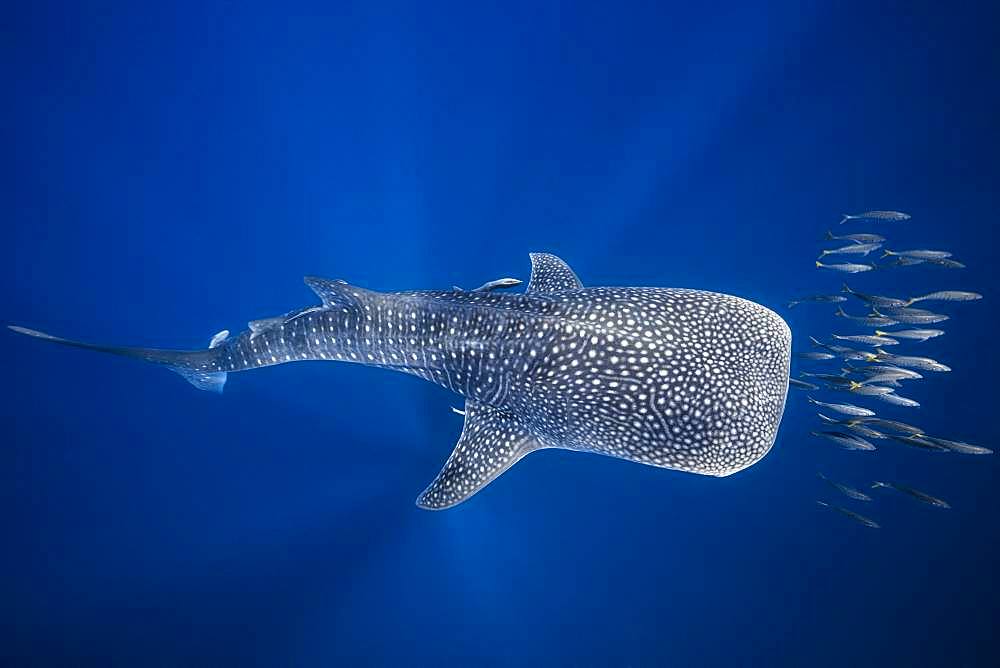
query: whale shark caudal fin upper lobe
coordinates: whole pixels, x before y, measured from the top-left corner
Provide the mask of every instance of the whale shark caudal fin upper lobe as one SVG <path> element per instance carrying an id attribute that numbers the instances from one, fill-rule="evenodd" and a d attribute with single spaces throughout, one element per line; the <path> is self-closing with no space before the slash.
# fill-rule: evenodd
<path id="1" fill-rule="evenodd" d="M 452 507 L 466 500 L 486 486 L 528 453 L 545 447 L 513 415 L 468 399 L 465 405 L 465 419 L 463 431 L 451 455 L 436 478 L 418 498 L 416 504 L 423 509 L 440 510 Z"/>
<path id="2" fill-rule="evenodd" d="M 526 293 L 554 293 L 580 289 L 584 286 L 569 266 L 561 259 L 554 255 L 546 253 L 531 253 L 530 258 L 532 266 L 532 271 Z"/>
<path id="3" fill-rule="evenodd" d="M 192 367 L 192 363 L 205 355 L 205 351 L 180 351 L 146 348 L 120 347 L 86 343 L 54 336 L 43 332 L 9 324 L 9 329 L 20 334 L 63 345 L 139 359 L 165 366 L 183 377 L 190 383 L 199 389 L 219 393 L 223 390 L 228 375 L 224 372 L 204 372 Z M 209 350 L 222 344 L 228 336 L 228 332 L 224 330 L 212 338 Z"/>

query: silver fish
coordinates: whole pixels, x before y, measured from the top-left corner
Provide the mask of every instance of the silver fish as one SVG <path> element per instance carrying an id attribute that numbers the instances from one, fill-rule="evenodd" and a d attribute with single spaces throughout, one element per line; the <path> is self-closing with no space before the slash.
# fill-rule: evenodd
<path id="1" fill-rule="evenodd" d="M 819 471 L 817 475 L 820 479 L 841 493 L 850 498 L 861 501 L 872 501 L 871 497 L 864 493 L 854 488 L 832 480 Z"/>
<path id="2" fill-rule="evenodd" d="M 870 378 L 878 375 L 891 377 L 895 379 L 920 379 L 924 377 L 917 372 L 909 369 L 887 365 L 872 365 L 861 367 L 848 367 L 846 370 L 850 373 L 856 373 Z"/>
<path id="3" fill-rule="evenodd" d="M 807 377 L 815 378 L 837 386 L 848 386 L 855 382 L 845 377 L 831 374 L 804 372 L 804 371 L 800 374 Z"/>
<path id="4" fill-rule="evenodd" d="M 867 264 L 843 263 L 839 264 L 826 264 L 822 263 L 817 260 L 814 265 L 818 268 L 824 268 L 847 273 L 858 273 L 870 271 L 875 269 L 875 265 Z"/>
<path id="5" fill-rule="evenodd" d="M 836 354 L 846 353 L 853 351 L 850 347 L 834 345 L 824 343 L 812 336 L 809 336 L 811 343 L 816 347 L 822 348 Z"/>
<path id="6" fill-rule="evenodd" d="M 866 384 L 851 381 L 847 386 L 838 386 L 838 389 L 845 390 L 863 396 L 879 396 L 891 393 L 894 391 L 892 387 L 888 387 L 880 385 Z"/>
<path id="7" fill-rule="evenodd" d="M 883 248 L 881 243 L 854 243 L 834 249 L 821 250 L 820 259 L 828 255 L 857 255 L 866 256 L 873 251 Z"/>
<path id="8" fill-rule="evenodd" d="M 867 438 L 880 439 L 886 439 L 886 435 L 852 419 L 837 419 L 829 417 L 821 413 L 816 414 L 824 423 L 839 425 L 849 430 L 854 433 Z"/>
<path id="9" fill-rule="evenodd" d="M 901 387 L 900 380 L 905 379 L 911 379 L 907 376 L 902 376 L 895 372 L 890 371 L 869 376 L 862 381 L 862 384 L 875 385 L 889 385 L 893 387 Z"/>
<path id="10" fill-rule="evenodd" d="M 842 359 L 849 361 L 859 361 L 868 362 L 877 361 L 877 356 L 873 353 L 869 351 L 863 351 L 848 349 L 839 354 Z"/>
<path id="11" fill-rule="evenodd" d="M 951 368 L 930 358 L 913 356 L 901 356 L 888 353 L 877 347 L 877 357 L 879 362 L 888 362 L 895 366 L 906 368 L 938 372 L 950 372 Z"/>
<path id="12" fill-rule="evenodd" d="M 926 440 L 923 436 L 918 434 L 914 435 L 908 435 L 888 434 L 888 438 L 908 446 L 921 449 L 941 452 L 945 452 L 949 449 Z"/>
<path id="13" fill-rule="evenodd" d="M 857 244 L 874 243 L 881 243 L 886 241 L 886 239 L 880 235 L 874 234 L 861 233 L 835 236 L 828 230 L 825 237 L 826 240 L 848 240 Z"/>
<path id="14" fill-rule="evenodd" d="M 936 317 L 941 315 L 926 309 L 913 307 L 897 306 L 891 306 L 887 307 L 878 307 L 887 313 L 898 314 L 902 316 L 934 316 Z"/>
<path id="15" fill-rule="evenodd" d="M 821 413 L 816 412 L 818 417 L 819 417 L 821 421 L 832 424 L 848 426 L 848 422 L 845 420 L 833 418 L 827 416 Z"/>
<path id="16" fill-rule="evenodd" d="M 879 439 L 884 439 L 888 437 L 886 435 L 862 424 L 855 424 L 845 423 L 843 426 L 852 432 L 866 438 Z"/>
<path id="17" fill-rule="evenodd" d="M 877 316 L 887 317 L 899 323 L 917 325 L 925 325 L 938 323 L 949 319 L 948 315 L 934 313 L 923 309 L 909 308 L 901 308 L 888 310 L 884 313 L 880 312 L 874 307 L 872 312 Z"/>
<path id="18" fill-rule="evenodd" d="M 806 359 L 815 361 L 835 359 L 836 357 L 834 354 L 826 352 L 810 351 L 805 352 L 799 352 L 795 353 L 795 356 L 802 359 Z"/>
<path id="19" fill-rule="evenodd" d="M 811 404 L 827 408 L 842 414 L 858 417 L 865 417 L 874 416 L 875 412 L 866 408 L 861 407 L 850 404 L 832 403 L 822 402 L 814 399 L 810 396 L 807 396 L 807 399 Z"/>
<path id="20" fill-rule="evenodd" d="M 819 386 L 796 379 L 792 378 L 789 378 L 789 383 L 790 387 L 797 389 L 809 391 L 819 389 Z"/>
<path id="21" fill-rule="evenodd" d="M 868 362 L 877 361 L 877 355 L 869 351 L 862 351 L 844 346 L 824 344 L 811 337 L 814 345 L 828 350 L 836 356 L 842 359 L 850 361 L 863 361 Z"/>
<path id="22" fill-rule="evenodd" d="M 846 283 L 842 283 L 842 291 L 858 298 L 870 304 L 875 307 L 880 307 L 901 308 L 907 306 L 907 300 L 877 295 L 870 295 L 852 290 Z"/>
<path id="23" fill-rule="evenodd" d="M 789 301 L 787 305 L 788 308 L 792 308 L 801 303 L 835 303 L 847 301 L 847 298 L 842 295 L 812 295 Z"/>
<path id="24" fill-rule="evenodd" d="M 814 431 L 810 434 L 820 437 L 826 438 L 836 443 L 843 448 L 849 450 L 873 451 L 877 448 L 868 441 L 858 436 L 847 434 L 842 432 L 828 431 L 816 432 Z"/>
<path id="25" fill-rule="evenodd" d="M 830 334 L 834 338 L 840 340 L 848 341 L 865 345 L 873 346 L 894 345 L 898 344 L 898 341 L 890 337 L 875 335 L 842 335 Z"/>
<path id="26" fill-rule="evenodd" d="M 875 333 L 876 336 L 890 336 L 897 339 L 905 339 L 919 341 L 920 342 L 943 335 L 945 331 L 937 329 L 909 329 L 890 332 L 886 332 L 878 330 Z"/>
<path id="27" fill-rule="evenodd" d="M 910 215 L 902 212 L 894 211 L 888 211 L 874 210 L 865 212 L 858 214 L 842 214 L 843 217 L 839 224 L 843 224 L 849 220 L 889 221 L 904 221 L 910 219 Z"/>
<path id="28" fill-rule="evenodd" d="M 952 253 L 944 251 L 919 249 L 915 250 L 893 251 L 887 249 L 883 251 L 882 258 L 889 257 L 904 257 L 918 259 L 928 261 L 945 259 L 951 257 Z"/>
<path id="29" fill-rule="evenodd" d="M 877 417 L 863 417 L 851 420 L 851 422 L 856 423 L 874 425 L 882 429 L 913 435 L 922 435 L 923 431 L 921 428 L 898 421 Z"/>
<path id="30" fill-rule="evenodd" d="M 966 265 L 956 260 L 949 258 L 937 258 L 925 260 L 926 262 L 947 268 L 962 269 L 966 267 Z"/>
<path id="31" fill-rule="evenodd" d="M 881 267 L 901 267 L 918 265 L 926 262 L 925 260 L 921 259 L 905 257 L 896 257 L 893 261 L 878 265 Z"/>
<path id="32" fill-rule="evenodd" d="M 846 313 L 841 306 L 839 307 L 834 315 L 857 322 L 869 327 L 885 327 L 898 324 L 898 321 L 894 320 L 890 317 L 880 314 L 864 316 L 853 316 Z"/>
<path id="33" fill-rule="evenodd" d="M 926 493 L 908 486 L 895 483 L 889 483 L 876 481 L 872 484 L 872 488 L 890 488 L 909 495 L 925 503 L 941 508 L 947 509 L 951 507 L 948 503 L 943 500 L 930 495 Z"/>
<path id="34" fill-rule="evenodd" d="M 877 397 L 881 400 L 894 405 L 905 407 L 919 407 L 920 405 L 917 401 L 904 397 L 894 393 L 887 393 Z"/>
<path id="35" fill-rule="evenodd" d="M 828 508 L 846 516 L 867 527 L 875 529 L 879 529 L 880 525 L 873 520 L 850 510 L 821 501 L 817 500 L 816 503 L 822 507 Z"/>
<path id="36" fill-rule="evenodd" d="M 907 305 L 922 301 L 972 301 L 982 299 L 983 295 L 974 292 L 960 291 L 938 291 L 911 298 L 907 301 Z"/>
<path id="37" fill-rule="evenodd" d="M 984 455 L 994 453 L 991 449 L 962 442 L 953 441 L 924 435 L 923 439 L 952 451 L 964 454 Z"/>
<path id="38" fill-rule="evenodd" d="M 497 289 L 512 287 L 519 285 L 523 282 L 519 279 L 513 278 L 501 278 L 486 283 L 471 291 L 476 292 L 488 292 Z M 462 291 L 459 287 L 458 291 Z"/>

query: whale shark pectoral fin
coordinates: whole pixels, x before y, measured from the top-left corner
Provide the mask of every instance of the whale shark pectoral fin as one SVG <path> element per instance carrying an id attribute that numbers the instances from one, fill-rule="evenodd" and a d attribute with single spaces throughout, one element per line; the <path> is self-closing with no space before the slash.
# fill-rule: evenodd
<path id="1" fill-rule="evenodd" d="M 473 401 L 467 400 L 465 406 L 465 421 L 463 430 L 453 452 L 436 478 L 415 501 L 419 507 L 430 510 L 442 510 L 463 502 L 486 486 L 528 453 L 544 447 L 513 415 Z"/>
<path id="2" fill-rule="evenodd" d="M 583 285 L 566 262 L 554 255 L 546 253 L 531 253 L 530 257 L 532 265 L 532 271 L 526 293 L 553 293 L 581 289 Z"/>

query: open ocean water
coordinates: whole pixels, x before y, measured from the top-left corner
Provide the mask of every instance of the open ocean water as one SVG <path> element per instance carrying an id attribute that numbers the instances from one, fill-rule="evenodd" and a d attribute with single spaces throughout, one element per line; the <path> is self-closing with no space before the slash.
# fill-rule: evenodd
<path id="1" fill-rule="evenodd" d="M 504 275 L 528 279 L 528 252 L 545 250 L 563 257 L 586 285 L 691 287 L 740 295 L 778 311 L 792 328 L 795 351 L 809 350 L 808 337 L 868 332 L 832 316 L 834 305 L 784 306 L 794 296 L 840 290 L 841 276 L 814 267 L 825 230 L 883 233 L 889 248 L 947 249 L 968 268 L 910 267 L 847 277 L 856 290 L 893 296 L 949 289 L 980 291 L 982 302 L 917 305 L 949 314 L 942 337 L 896 348 L 940 360 L 954 369 L 904 386 L 921 408 L 895 407 L 822 390 L 816 398 L 860 402 L 940 436 L 998 447 L 997 244 L 998 10 L 988 3 L 501 3 L 38 3 L 7 7 L 2 45 L 5 101 L 1 108 L 4 242 L 0 248 L 0 320 L 89 341 L 199 349 L 219 330 L 315 303 L 301 276 L 326 275 L 376 290 L 471 288 Z M 729 478 L 710 478 L 558 449 L 532 454 L 467 502 L 443 513 L 420 510 L 413 500 L 438 472 L 463 428 L 456 395 L 412 377 L 348 364 L 300 363 L 231 375 L 223 396 L 199 392 L 172 374 L 137 362 L 39 343 L 2 330 L 0 352 L 6 387 L 0 409 L 0 663 L 11 666 L 987 666 L 1000 664 L 998 457 L 930 453 L 883 441 L 875 453 L 845 451 L 808 434 L 819 426 L 803 392 L 791 390 L 776 445 L 760 463 Z M 815 477 L 818 471 L 859 488 L 881 478 L 906 483 L 949 501 L 946 511 L 879 489 L 870 504 L 841 497 Z M 893 208 L 913 214 L 909 221 L 837 226 L 841 213 Z M 816 505 L 817 498 L 850 508 L 880 523 L 875 531 Z M 795 360 L 793 374 L 820 365 Z"/>

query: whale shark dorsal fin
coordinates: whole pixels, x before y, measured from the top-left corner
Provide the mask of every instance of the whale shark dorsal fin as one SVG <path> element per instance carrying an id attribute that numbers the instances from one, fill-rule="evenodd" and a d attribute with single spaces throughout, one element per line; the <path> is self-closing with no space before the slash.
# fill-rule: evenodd
<path id="1" fill-rule="evenodd" d="M 442 510 L 463 502 L 486 486 L 528 453 L 544 447 L 513 415 L 467 399 L 465 406 L 465 420 L 462 433 L 451 455 L 436 478 L 418 498 L 416 502 L 419 507 L 430 510 Z"/>
<path id="2" fill-rule="evenodd" d="M 530 253 L 532 272 L 526 293 L 553 293 L 580 289 L 584 287 L 573 271 L 563 260 L 556 256 L 548 253 Z"/>
<path id="3" fill-rule="evenodd" d="M 342 280 L 335 280 L 312 276 L 305 276 L 304 281 L 321 299 L 325 308 L 343 308 L 352 309 L 358 307 L 361 294 L 369 291 L 349 284 Z"/>

